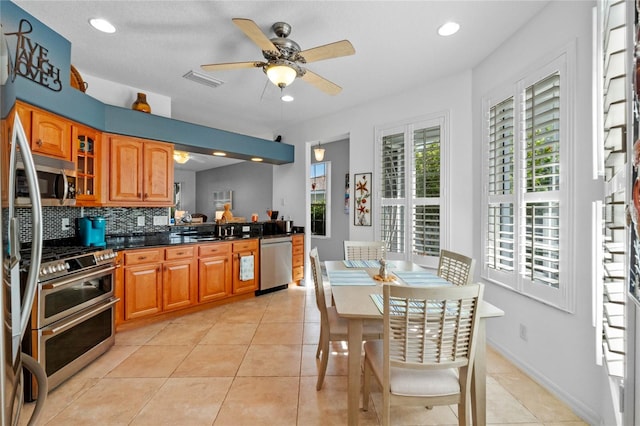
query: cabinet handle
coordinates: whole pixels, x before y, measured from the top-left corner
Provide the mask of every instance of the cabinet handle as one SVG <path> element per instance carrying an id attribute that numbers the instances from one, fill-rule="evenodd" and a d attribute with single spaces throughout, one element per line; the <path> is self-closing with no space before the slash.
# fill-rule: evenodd
<path id="1" fill-rule="evenodd" d="M 160 267 L 157 267 L 156 270 L 159 274 L 160 271 Z"/>
<path id="2" fill-rule="evenodd" d="M 38 139 L 36 142 L 36 143 L 40 148 L 43 144 L 43 143 L 41 139 Z"/>
<path id="3" fill-rule="evenodd" d="M 137 193 L 137 198 L 141 198 L 141 193 Z"/>
<path id="4" fill-rule="evenodd" d="M 145 193 L 144 195 L 145 199 L 148 198 L 148 193 Z"/>
<path id="5" fill-rule="evenodd" d="M 177 252 L 176 255 L 182 255 L 185 253 L 181 251 L 179 252 Z"/>
<path id="6" fill-rule="evenodd" d="M 143 260 L 147 259 L 147 256 L 140 256 L 139 255 L 138 260 Z"/>

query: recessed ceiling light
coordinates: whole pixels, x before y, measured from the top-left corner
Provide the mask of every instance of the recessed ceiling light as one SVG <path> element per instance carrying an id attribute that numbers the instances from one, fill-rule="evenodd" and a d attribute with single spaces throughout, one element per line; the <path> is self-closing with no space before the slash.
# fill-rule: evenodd
<path id="1" fill-rule="evenodd" d="M 89 20 L 90 25 L 96 29 L 103 32 L 108 33 L 115 33 L 116 29 L 111 23 L 104 19 L 100 18 L 93 18 Z"/>
<path id="2" fill-rule="evenodd" d="M 264 159 L 257 157 L 253 157 L 255 158 L 251 158 L 251 161 L 258 162 L 262 162 L 263 160 Z"/>
<path id="3" fill-rule="evenodd" d="M 449 36 L 454 34 L 460 29 L 460 25 L 458 23 L 454 22 L 447 22 L 438 28 L 438 34 L 442 36 Z"/>
<path id="4" fill-rule="evenodd" d="M 289 95 L 283 95 L 281 98 L 282 101 L 287 102 L 292 102 L 294 100 L 293 96 Z"/>
<path id="5" fill-rule="evenodd" d="M 224 152 L 217 151 L 212 153 L 214 154 L 212 155 L 217 156 L 224 156 L 228 155 Z"/>

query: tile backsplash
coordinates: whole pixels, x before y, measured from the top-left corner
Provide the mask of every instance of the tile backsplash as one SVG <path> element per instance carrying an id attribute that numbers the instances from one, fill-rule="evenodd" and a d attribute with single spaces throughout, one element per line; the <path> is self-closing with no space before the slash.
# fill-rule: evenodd
<path id="1" fill-rule="evenodd" d="M 76 236 L 76 223 L 78 218 L 85 216 L 103 216 L 106 220 L 106 235 L 146 233 L 168 231 L 168 225 L 153 225 L 155 216 L 169 217 L 171 209 L 164 207 L 148 208 L 102 207 L 98 208 L 66 207 L 43 207 L 43 217 L 42 221 L 44 238 L 46 240 L 62 238 L 68 238 Z M 31 208 L 16 208 L 16 215 L 19 219 L 20 227 L 19 234 L 21 242 L 32 241 Z M 70 225 L 68 230 L 62 229 L 63 219 L 68 219 Z M 139 226 L 139 217 L 144 217 L 144 226 Z M 6 213 L 2 212 L 5 217 Z"/>

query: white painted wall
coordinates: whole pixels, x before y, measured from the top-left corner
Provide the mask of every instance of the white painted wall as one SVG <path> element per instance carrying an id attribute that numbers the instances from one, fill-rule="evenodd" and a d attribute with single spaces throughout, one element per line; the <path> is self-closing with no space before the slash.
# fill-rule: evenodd
<path id="1" fill-rule="evenodd" d="M 350 144 L 349 153 L 350 162 L 349 169 L 351 176 L 355 173 L 374 172 L 375 126 L 386 124 L 445 111 L 449 112 L 450 120 L 452 163 L 449 171 L 452 181 L 449 189 L 453 224 L 450 242 L 445 244 L 449 249 L 472 253 L 472 240 L 471 236 L 473 219 L 471 205 L 472 194 L 471 155 L 470 143 L 471 139 L 471 71 L 466 71 L 435 82 L 425 82 L 424 86 L 356 108 L 341 111 L 321 119 L 305 122 L 280 132 L 286 140 L 296 146 L 294 163 L 274 168 L 274 201 L 283 198 L 291 198 L 294 193 L 296 199 L 304 200 L 305 191 L 305 157 L 309 155 L 305 146 L 310 142 L 336 140 L 341 135 L 349 135 Z M 354 226 L 350 219 L 349 235 L 340 239 L 369 240 L 374 238 L 373 227 Z M 304 202 L 297 202 L 288 209 L 297 224 L 307 221 Z M 374 175 L 372 188 L 377 191 L 377 183 Z M 377 220 L 374 204 L 373 221 Z M 354 199 L 352 184 L 350 199 Z"/>
<path id="2" fill-rule="evenodd" d="M 171 98 L 166 96 L 145 90 L 146 89 L 135 88 L 93 76 L 84 72 L 82 69 L 77 69 L 83 79 L 87 84 L 86 94 L 106 104 L 126 108 L 130 108 L 137 97 L 138 92 L 146 93 L 147 102 L 151 108 L 151 114 L 167 117 L 171 119 Z"/>
<path id="3" fill-rule="evenodd" d="M 489 322 L 488 340 L 514 362 L 572 406 L 575 411 L 591 424 L 614 424 L 612 419 L 602 418 L 611 402 L 602 379 L 602 368 L 595 365 L 595 334 L 591 317 L 592 296 L 591 283 L 591 231 L 590 217 L 591 201 L 602 197 L 601 182 L 592 180 L 592 72 L 592 7 L 596 3 L 589 1 L 552 2 L 534 19 L 516 33 L 497 51 L 482 62 L 473 72 L 473 131 L 474 199 L 474 256 L 479 260 L 484 247 L 481 237 L 480 215 L 482 162 L 481 152 L 482 136 L 482 97 L 505 81 L 513 81 L 523 74 L 530 62 L 544 57 L 570 43 L 577 42 L 577 78 L 576 85 L 574 157 L 571 164 L 575 167 L 575 194 L 571 194 L 575 204 L 575 215 L 570 223 L 562 226 L 573 226 L 574 253 L 570 253 L 576 265 L 573 272 L 576 288 L 576 313 L 570 314 L 550 307 L 493 284 L 486 283 L 485 298 L 505 310 L 504 320 Z M 528 338 L 526 342 L 519 338 L 519 324 L 527 326 Z"/>
<path id="4" fill-rule="evenodd" d="M 451 177 L 450 194 L 452 222 L 450 240 L 443 245 L 453 250 L 472 253 L 479 260 L 482 250 L 480 214 L 481 210 L 481 167 L 482 119 L 481 98 L 503 81 L 520 75 L 529 61 L 542 57 L 572 41 L 577 41 L 578 63 L 574 166 L 576 170 L 577 191 L 574 195 L 576 213 L 573 219 L 576 269 L 573 273 L 576 284 L 577 309 L 573 315 L 563 312 L 491 284 L 487 283 L 486 299 L 505 310 L 505 317 L 488 321 L 488 336 L 490 343 L 569 405 L 590 424 L 612 424 L 610 413 L 612 404 L 601 367 L 595 365 L 594 330 L 591 324 L 590 201 L 601 196 L 601 183 L 591 179 L 591 9 L 595 1 L 574 1 L 570 2 L 551 2 L 537 17 L 511 37 L 508 42 L 474 69 L 461 72 L 438 81 L 427 82 L 411 91 L 290 127 L 279 131 L 288 142 L 296 146 L 294 163 L 274 168 L 274 201 L 282 199 L 304 199 L 309 142 L 335 140 L 340 135 L 350 135 L 350 173 L 374 172 L 374 126 L 445 111 L 450 113 L 451 159 L 448 171 Z M 356 227 L 350 224 L 349 239 L 374 239 L 373 227 Z M 306 222 L 304 202 L 297 202 L 288 209 L 297 223 Z M 520 341 L 518 329 L 520 323 L 527 324 L 528 342 Z M 374 177 L 373 188 L 378 189 Z"/>

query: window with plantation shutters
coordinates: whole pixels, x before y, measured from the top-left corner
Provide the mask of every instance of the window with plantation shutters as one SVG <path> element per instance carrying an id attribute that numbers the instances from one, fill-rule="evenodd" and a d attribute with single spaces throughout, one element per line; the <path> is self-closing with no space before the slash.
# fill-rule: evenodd
<path id="1" fill-rule="evenodd" d="M 376 237 L 388 243 L 388 258 L 412 260 L 420 264 L 432 266 L 437 264 L 442 244 L 442 231 L 445 221 L 442 215 L 442 207 L 444 200 L 442 195 L 443 179 L 441 169 L 446 120 L 444 116 L 437 118 L 405 123 L 391 127 L 377 129 L 377 144 L 379 155 L 376 175 L 380 183 L 379 188 L 378 201 L 380 215 L 377 221 Z"/>
<path id="2" fill-rule="evenodd" d="M 514 243 L 514 205 L 515 201 L 514 186 L 514 100 L 512 96 L 489 108 L 489 117 L 488 178 L 488 216 L 487 249 L 486 255 L 488 268 L 512 272 L 514 268 L 515 258 Z"/>
<path id="3" fill-rule="evenodd" d="M 525 88 L 523 121 L 524 135 L 523 169 L 521 173 L 525 186 L 523 193 L 524 209 L 524 234 L 520 238 L 522 267 L 521 272 L 530 282 L 555 288 L 559 288 L 560 254 L 560 214 L 559 210 L 560 190 L 560 76 L 557 72 Z"/>
<path id="4" fill-rule="evenodd" d="M 484 191 L 485 209 L 483 213 L 484 231 L 483 275 L 486 279 L 511 288 L 526 295 L 567 311 L 573 311 L 573 284 L 567 267 L 563 267 L 564 254 L 570 252 L 569 225 L 565 219 L 569 210 L 569 174 L 566 160 L 572 133 L 569 126 L 572 104 L 569 100 L 569 80 L 566 76 L 569 61 L 573 61 L 576 55 L 570 47 L 549 62 L 539 67 L 526 76 L 500 90 L 501 96 L 485 97 L 483 109 L 485 114 L 484 163 Z"/>

